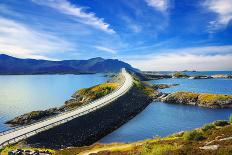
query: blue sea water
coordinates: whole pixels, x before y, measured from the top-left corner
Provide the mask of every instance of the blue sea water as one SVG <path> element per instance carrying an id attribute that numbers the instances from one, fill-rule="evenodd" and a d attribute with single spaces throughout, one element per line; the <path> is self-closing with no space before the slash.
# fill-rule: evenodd
<path id="1" fill-rule="evenodd" d="M 122 142 L 130 142 L 142 140 L 151 138 L 157 136 L 165 136 L 176 132 L 188 130 L 202 126 L 204 124 L 212 122 L 216 120 L 224 119 L 228 119 L 230 114 L 232 113 L 232 109 L 209 109 L 191 106 L 185 105 L 167 104 L 160 102 L 153 102 L 143 111 L 135 117 L 125 124 L 110 134 L 101 139 L 99 142 L 103 143 Z"/>
<path id="2" fill-rule="evenodd" d="M 150 83 L 155 84 L 178 84 L 180 85 L 176 86 L 160 90 L 163 92 L 169 93 L 179 91 L 184 91 L 200 93 L 206 93 L 225 94 L 232 94 L 232 79 L 222 79 L 224 78 L 216 79 L 182 79 L 170 78 L 172 79 L 168 79 L 154 80 L 150 81 Z"/>
<path id="3" fill-rule="evenodd" d="M 222 119 L 228 119 L 232 113 L 232 109 L 210 109 L 192 106 L 184 105 L 167 104 L 160 102 L 154 102 L 146 107 L 146 109 L 139 114 L 128 122 L 110 134 L 101 139 L 99 142 L 103 143 L 122 142 L 131 142 L 151 138 L 155 136 L 166 136 L 173 133 L 186 130 L 190 130 L 201 126 L 207 123 Z M 168 79 L 163 79 L 161 80 L 153 80 L 148 82 L 155 84 L 159 84 L 163 83 L 168 84 L 179 84 L 178 86 L 160 90 L 160 91 L 165 92 L 187 91 L 205 93 L 232 94 L 232 79 Z M 227 74 L 231 74 L 232 72 L 190 72 L 191 74 L 200 75 Z"/>
<path id="4" fill-rule="evenodd" d="M 50 108 L 57 107 L 63 105 L 66 100 L 70 98 L 73 93 L 77 90 L 81 88 L 89 87 L 106 81 L 108 77 L 104 77 L 103 74 L 93 74 L 89 75 L 12 75 L 0 76 L 0 132 L 9 128 L 8 124 L 7 126 L 4 122 L 17 116 L 34 110 L 42 110 Z"/>

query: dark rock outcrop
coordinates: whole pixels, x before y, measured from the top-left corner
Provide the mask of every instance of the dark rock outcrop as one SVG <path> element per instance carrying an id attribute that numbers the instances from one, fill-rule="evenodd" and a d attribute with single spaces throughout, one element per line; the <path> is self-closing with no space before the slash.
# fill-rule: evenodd
<path id="1" fill-rule="evenodd" d="M 6 122 L 6 124 L 9 124 L 13 126 L 19 125 L 23 125 L 35 122 L 35 121 L 48 117 L 52 115 L 54 115 L 58 113 L 58 109 L 54 108 L 52 108 L 47 110 L 41 111 L 34 111 L 24 114 L 13 119 Z"/>
<path id="2" fill-rule="evenodd" d="M 153 83 L 152 88 L 156 90 L 158 89 L 162 89 L 169 88 L 174 86 L 178 86 L 180 84 L 154 84 Z"/>

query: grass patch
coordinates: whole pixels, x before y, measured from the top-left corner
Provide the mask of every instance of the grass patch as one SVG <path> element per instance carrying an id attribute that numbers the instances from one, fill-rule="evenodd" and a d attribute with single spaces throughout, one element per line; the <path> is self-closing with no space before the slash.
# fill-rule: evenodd
<path id="1" fill-rule="evenodd" d="M 182 72 L 175 72 L 175 74 L 174 72 L 172 76 L 176 78 L 181 78 L 188 77 L 188 75 L 187 75 Z"/>
<path id="2" fill-rule="evenodd" d="M 214 104 L 220 102 L 224 102 L 230 100 L 232 100 L 232 95 L 216 94 L 199 94 L 198 99 L 201 105 L 202 104 Z"/>
<path id="3" fill-rule="evenodd" d="M 199 141 L 204 139 L 206 138 L 202 135 L 204 134 L 198 131 L 194 130 L 192 131 L 186 131 L 183 135 L 184 140 L 191 141 Z"/>
<path id="4" fill-rule="evenodd" d="M 155 90 L 150 86 L 148 86 L 150 85 L 146 83 L 139 80 L 138 78 L 134 77 L 133 76 L 134 80 L 134 85 L 139 89 L 143 91 L 146 95 L 150 96 L 154 96 L 154 94 Z"/>
<path id="5" fill-rule="evenodd" d="M 143 146 L 141 153 L 141 155 L 157 155 L 172 154 L 172 152 L 180 148 L 181 147 L 175 144 L 171 145 L 173 144 L 158 144 L 150 145 L 152 144 L 147 144 Z"/>
<path id="6" fill-rule="evenodd" d="M 215 129 L 217 127 L 213 124 L 207 124 L 202 127 L 202 131 L 207 132 L 208 130 Z"/>
<path id="7" fill-rule="evenodd" d="M 85 88 L 81 89 L 75 93 L 74 97 L 76 95 L 82 96 L 86 98 L 89 98 L 90 100 L 94 100 L 104 96 L 110 93 L 116 89 L 117 87 L 118 89 L 119 84 L 115 83 L 103 83 L 105 84 L 100 84 L 89 88 Z"/>
<path id="8" fill-rule="evenodd" d="M 232 122 L 232 114 L 230 114 L 229 121 L 231 124 Z"/>

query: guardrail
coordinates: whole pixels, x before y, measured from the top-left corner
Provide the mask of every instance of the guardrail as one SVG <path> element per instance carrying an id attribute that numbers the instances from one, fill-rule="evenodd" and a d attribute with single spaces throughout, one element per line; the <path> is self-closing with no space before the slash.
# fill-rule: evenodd
<path id="1" fill-rule="evenodd" d="M 34 135 L 38 133 L 49 129 L 54 127 L 65 123 L 73 119 L 86 114 L 90 112 L 92 112 L 110 103 L 116 99 L 123 95 L 133 86 L 133 82 L 131 81 L 130 81 L 131 83 L 127 89 L 118 95 L 106 101 L 101 104 L 95 106 L 90 109 L 88 109 L 77 114 L 58 121 L 52 123 L 42 127 L 36 129 L 18 136 L 5 141 L 0 144 L 0 148 L 10 144 L 15 143 L 21 140 L 29 137 Z M 68 114 L 72 112 L 83 108 L 91 105 L 113 94 L 123 87 L 124 83 L 125 85 L 125 80 L 126 78 L 124 76 L 122 84 L 115 90 L 109 94 L 94 101 L 75 109 L 50 117 L 28 125 L 4 131 L 0 133 L 1 136 L 17 131 L 34 125 L 38 124 L 44 121 L 50 120 L 60 116 Z M 127 74 L 129 74 L 128 72 Z"/>

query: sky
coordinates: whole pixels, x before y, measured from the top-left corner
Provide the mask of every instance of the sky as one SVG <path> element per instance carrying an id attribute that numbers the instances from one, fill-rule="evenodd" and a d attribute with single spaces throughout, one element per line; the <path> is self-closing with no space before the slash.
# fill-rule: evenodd
<path id="1" fill-rule="evenodd" d="M 80 59 L 87 59 L 95 57 L 99 57 L 117 59 L 124 61 L 142 70 L 232 70 L 232 0 L 0 0 L 0 53 L 22 58 L 29 58 L 55 60 Z"/>

